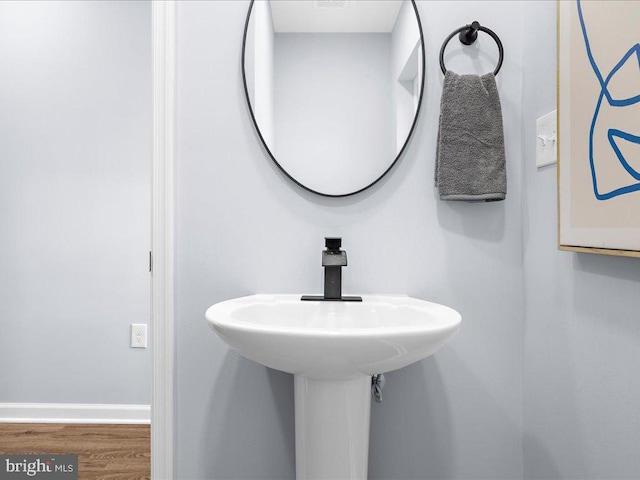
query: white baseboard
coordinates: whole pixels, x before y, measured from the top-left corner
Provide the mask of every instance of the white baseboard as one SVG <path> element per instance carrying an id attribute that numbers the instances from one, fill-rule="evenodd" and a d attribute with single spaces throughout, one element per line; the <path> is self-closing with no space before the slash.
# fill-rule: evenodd
<path id="1" fill-rule="evenodd" d="M 82 423 L 93 424 L 150 424 L 150 405 L 97 404 L 78 404 L 62 403 L 58 404 L 36 403 L 0 403 L 0 423 L 71 423 L 78 424 Z"/>

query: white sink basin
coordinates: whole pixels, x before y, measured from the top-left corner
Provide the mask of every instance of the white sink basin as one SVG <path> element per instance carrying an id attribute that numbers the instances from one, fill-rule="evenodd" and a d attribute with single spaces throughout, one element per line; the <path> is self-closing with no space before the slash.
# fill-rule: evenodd
<path id="1" fill-rule="evenodd" d="M 219 303 L 209 308 L 205 315 L 208 322 L 222 340 L 245 357 L 271 368 L 316 379 L 335 379 L 382 373 L 401 368 L 432 354 L 449 340 L 460 327 L 461 316 L 449 307 L 404 296 L 391 296 L 375 295 L 363 296 L 363 302 L 340 302 L 300 301 L 300 295 L 253 295 Z"/>
<path id="2" fill-rule="evenodd" d="M 431 355 L 448 342 L 460 327 L 461 317 L 455 310 L 441 305 L 404 296 L 368 295 L 361 302 L 301 301 L 299 295 L 255 295 L 221 302 L 210 307 L 205 314 L 207 321 L 221 339 L 244 356 L 266 366 L 294 374 L 296 450 L 296 479 L 367 479 L 371 393 L 371 375 L 398 369 Z"/>

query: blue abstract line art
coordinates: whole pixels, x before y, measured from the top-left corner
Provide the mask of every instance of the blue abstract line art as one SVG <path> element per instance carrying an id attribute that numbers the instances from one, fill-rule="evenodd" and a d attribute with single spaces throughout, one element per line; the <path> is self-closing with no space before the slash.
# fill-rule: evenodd
<path id="1" fill-rule="evenodd" d="M 618 145 L 621 140 L 640 146 L 640 137 L 618 129 L 612 128 L 608 129 L 607 136 L 610 146 L 622 166 L 637 183 L 633 182 L 627 185 L 605 192 L 600 190 L 598 186 L 598 179 L 594 159 L 594 134 L 603 103 L 606 99 L 608 105 L 615 108 L 628 107 L 640 103 L 640 94 L 627 98 L 614 98 L 611 94 L 608 87 L 611 80 L 620 69 L 631 59 L 635 59 L 637 63 L 639 80 L 638 85 L 640 91 L 640 44 L 637 43 L 630 48 L 605 78 L 602 74 L 594 58 L 591 48 L 582 10 L 581 0 L 576 0 L 580 24 L 582 31 L 588 59 L 601 87 L 590 128 L 589 139 L 589 158 L 593 188 L 596 199 L 603 201 L 622 195 L 640 190 L 640 172 L 631 166 Z"/>

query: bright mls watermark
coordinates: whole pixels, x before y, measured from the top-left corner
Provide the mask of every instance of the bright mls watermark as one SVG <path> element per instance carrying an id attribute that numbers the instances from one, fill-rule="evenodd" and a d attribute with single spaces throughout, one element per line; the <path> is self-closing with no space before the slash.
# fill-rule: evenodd
<path id="1" fill-rule="evenodd" d="M 78 455 L 50 455 L 42 454 L 40 455 L 0 455 L 0 480 L 38 479 L 59 480 L 78 480 Z"/>

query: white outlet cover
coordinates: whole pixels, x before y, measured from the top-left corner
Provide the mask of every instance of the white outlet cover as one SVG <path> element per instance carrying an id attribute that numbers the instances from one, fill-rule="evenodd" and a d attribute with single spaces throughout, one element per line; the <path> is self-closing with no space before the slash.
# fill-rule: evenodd
<path id="1" fill-rule="evenodd" d="M 557 111 L 555 110 L 537 119 L 536 124 L 536 165 L 539 167 L 550 165 L 557 162 Z"/>
<path id="2" fill-rule="evenodd" d="M 147 324 L 131 324 L 131 348 L 147 348 Z"/>

